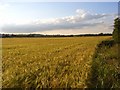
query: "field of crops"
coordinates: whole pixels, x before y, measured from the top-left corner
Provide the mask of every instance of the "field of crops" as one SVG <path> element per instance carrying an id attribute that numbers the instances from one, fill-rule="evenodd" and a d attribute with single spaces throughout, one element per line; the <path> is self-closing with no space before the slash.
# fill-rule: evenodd
<path id="1" fill-rule="evenodd" d="M 2 61 L 3 79 L 2 83 L 3 87 L 28 87 L 26 88 L 33 87 L 37 88 L 44 87 L 67 87 L 76 88 L 80 87 L 82 88 L 87 87 L 86 82 L 89 83 L 88 77 L 90 76 L 90 72 L 92 60 L 92 56 L 94 53 L 96 45 L 101 41 L 109 38 L 111 37 L 105 36 L 97 37 L 99 36 L 95 37 L 76 37 L 56 38 L 6 38 L 2 39 L 2 51 L 3 49 L 2 56 Z"/>

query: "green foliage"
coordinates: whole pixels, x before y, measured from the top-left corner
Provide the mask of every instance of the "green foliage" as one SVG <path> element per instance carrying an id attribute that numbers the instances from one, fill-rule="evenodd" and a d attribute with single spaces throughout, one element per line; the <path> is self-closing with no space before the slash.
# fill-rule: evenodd
<path id="1" fill-rule="evenodd" d="M 116 18 L 114 21 L 114 25 L 113 38 L 116 43 L 120 43 L 120 18 Z"/>
<path id="2" fill-rule="evenodd" d="M 93 60 L 91 73 L 92 73 L 90 80 L 91 80 L 91 84 L 90 87 L 99 88 L 120 88 L 120 63 L 118 55 L 118 48 L 117 44 L 115 44 L 113 40 L 104 40 L 106 41 L 102 41 L 99 45 L 98 43 L 98 46 L 94 55 Z"/>

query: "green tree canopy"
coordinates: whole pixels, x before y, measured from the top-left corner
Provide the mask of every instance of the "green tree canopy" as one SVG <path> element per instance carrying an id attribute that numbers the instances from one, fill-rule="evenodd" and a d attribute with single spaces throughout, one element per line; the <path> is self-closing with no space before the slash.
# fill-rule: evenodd
<path id="1" fill-rule="evenodd" d="M 114 21 L 114 25 L 113 38 L 116 43 L 120 43 L 120 18 L 116 18 Z"/>

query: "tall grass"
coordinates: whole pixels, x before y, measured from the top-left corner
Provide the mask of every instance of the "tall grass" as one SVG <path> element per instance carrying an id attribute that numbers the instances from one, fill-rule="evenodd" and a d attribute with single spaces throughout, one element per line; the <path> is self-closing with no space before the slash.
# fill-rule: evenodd
<path id="1" fill-rule="evenodd" d="M 119 59 L 120 61 L 118 50 L 119 49 L 118 44 L 117 44 L 111 39 L 103 41 L 101 43 L 97 45 L 96 51 L 93 57 L 92 68 L 91 72 L 92 76 L 91 74 L 92 77 L 90 78 L 91 82 L 90 84 L 89 82 L 89 87 L 100 88 L 120 88 L 120 63 Z"/>

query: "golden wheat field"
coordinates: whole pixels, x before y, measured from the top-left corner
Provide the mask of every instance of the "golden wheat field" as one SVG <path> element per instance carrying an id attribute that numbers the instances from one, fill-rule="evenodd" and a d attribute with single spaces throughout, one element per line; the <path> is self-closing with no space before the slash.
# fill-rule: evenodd
<path id="1" fill-rule="evenodd" d="M 65 87 L 65 88 L 69 87 L 74 88 L 82 88 L 87 87 L 86 82 L 88 83 L 90 81 L 86 79 L 90 76 L 91 63 L 92 61 L 92 56 L 94 53 L 96 45 L 101 41 L 110 38 L 109 36 L 100 36 L 102 37 L 96 36 L 98 37 L 75 37 L 47 38 L 3 38 L 2 41 L 2 67 L 3 75 L 2 80 L 2 85 L 4 88 L 11 87 L 20 87 L 31 88 L 29 87 L 39 88 L 43 87 L 44 88 L 48 87 L 51 88 L 61 88 Z"/>

